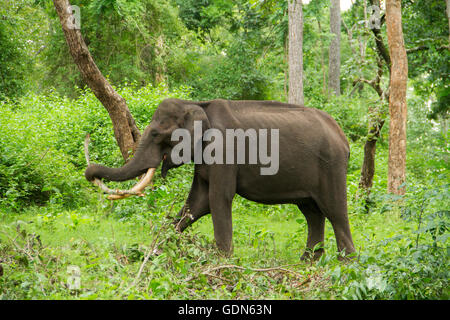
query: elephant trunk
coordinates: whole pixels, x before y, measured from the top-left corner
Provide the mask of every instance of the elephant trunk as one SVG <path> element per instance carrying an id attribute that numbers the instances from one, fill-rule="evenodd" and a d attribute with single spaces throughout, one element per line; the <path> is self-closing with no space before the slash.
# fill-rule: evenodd
<path id="1" fill-rule="evenodd" d="M 111 168 L 96 164 L 90 164 L 88 148 L 89 140 L 89 134 L 85 141 L 85 154 L 88 165 L 85 174 L 86 179 L 101 188 L 104 192 L 109 194 L 108 199 L 115 200 L 125 198 L 134 195 L 142 196 L 144 188 L 151 182 L 157 166 L 149 168 L 146 164 L 143 147 L 139 146 L 135 156 L 121 168 Z M 147 172 L 142 178 L 132 189 L 128 190 L 110 189 L 100 179 L 106 179 L 112 181 L 122 181 L 129 180 L 141 175 L 146 172 Z"/>
<path id="2" fill-rule="evenodd" d="M 96 178 L 101 179 L 105 179 L 111 181 L 124 181 L 132 179 L 137 177 L 144 173 L 149 168 L 142 168 L 136 165 L 135 161 L 131 160 L 126 164 L 119 168 L 110 168 L 102 165 L 94 164 L 89 165 L 85 172 L 85 176 L 88 181 L 92 181 Z"/>

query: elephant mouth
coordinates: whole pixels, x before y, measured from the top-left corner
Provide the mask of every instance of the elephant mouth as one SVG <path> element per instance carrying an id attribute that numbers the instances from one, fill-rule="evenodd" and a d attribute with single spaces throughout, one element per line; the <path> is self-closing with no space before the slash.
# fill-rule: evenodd
<path id="1" fill-rule="evenodd" d="M 134 185 L 131 189 L 126 190 L 116 189 L 111 189 L 104 184 L 100 179 L 96 178 L 91 181 L 94 185 L 99 187 L 102 191 L 108 194 L 108 199 L 113 200 L 117 200 L 127 198 L 131 196 L 144 196 L 143 190 L 152 182 L 152 179 L 156 171 L 156 168 L 148 168 L 145 174 L 141 178 L 138 183 Z M 90 137 L 89 133 L 85 139 L 84 150 L 85 148 L 85 155 L 88 166 L 89 166 L 90 160 L 88 148 Z M 165 159 L 166 155 L 164 154 L 163 158 Z"/>

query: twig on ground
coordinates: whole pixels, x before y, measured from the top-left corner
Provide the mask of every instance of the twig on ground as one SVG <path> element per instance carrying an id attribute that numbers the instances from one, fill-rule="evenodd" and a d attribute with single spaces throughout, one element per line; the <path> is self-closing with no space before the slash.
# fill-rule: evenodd
<path id="1" fill-rule="evenodd" d="M 255 272 L 261 272 L 278 271 L 295 274 L 295 275 L 300 276 L 298 272 L 288 269 L 285 268 L 300 265 L 304 263 L 298 263 L 296 264 L 284 265 L 275 267 L 267 268 L 253 268 L 234 265 L 223 265 L 212 268 L 211 268 L 191 277 L 186 280 L 186 282 L 188 282 L 193 280 L 197 278 L 201 275 L 211 275 L 210 273 L 214 271 L 225 269 L 234 269 L 243 270 L 241 271 L 249 270 Z"/>
<path id="2" fill-rule="evenodd" d="M 227 282 L 233 284 L 233 281 L 230 280 L 216 275 L 204 272 L 205 273 L 201 273 L 204 275 L 209 277 L 216 278 L 224 282 Z"/>
<path id="3" fill-rule="evenodd" d="M 294 287 L 300 288 L 298 287 L 301 287 L 310 282 L 311 282 L 311 280 L 310 276 L 307 276 L 307 278 Z"/>

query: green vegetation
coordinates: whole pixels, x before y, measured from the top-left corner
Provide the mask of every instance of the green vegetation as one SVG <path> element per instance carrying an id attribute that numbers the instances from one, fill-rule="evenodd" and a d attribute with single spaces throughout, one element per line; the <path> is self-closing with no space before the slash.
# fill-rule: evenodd
<path id="1" fill-rule="evenodd" d="M 181 234 L 175 232 L 170 218 L 180 210 L 189 191 L 193 168 L 190 164 L 170 171 L 165 180 L 156 173 L 153 189 L 143 197 L 136 197 L 112 203 L 84 178 L 85 162 L 83 144 L 86 133 L 91 133 L 91 161 L 112 166 L 122 166 L 123 160 L 114 138 L 111 121 L 105 109 L 85 85 L 67 50 L 60 25 L 51 1 L 7 1 L 0 8 L 0 264 L 0 299 L 449 299 L 449 222 L 448 103 L 449 49 L 441 49 L 448 37 L 444 1 L 404 1 L 404 31 L 407 48 L 426 47 L 409 54 L 407 193 L 401 198 L 386 194 L 388 147 L 388 118 L 377 143 L 374 185 L 368 198 L 358 189 L 370 108 L 379 106 L 378 95 L 369 87 L 354 88 L 355 80 L 362 77 L 372 80 L 377 70 L 374 37 L 363 27 L 362 0 L 341 15 L 347 27 L 357 25 L 350 40 L 346 28 L 342 28 L 341 97 L 328 97 L 323 80 L 328 68 L 329 24 L 327 1 L 313 1 L 304 7 L 304 49 L 305 105 L 327 111 L 340 123 L 351 144 L 347 189 L 350 221 L 357 253 L 353 261 L 341 262 L 336 258 L 336 242 L 331 225 L 327 221 L 324 254 L 318 262 L 301 262 L 299 258 L 306 245 L 307 224 L 297 207 L 289 205 L 267 206 L 250 202 L 237 196 L 233 205 L 234 251 L 232 257 L 223 257 L 216 251 L 210 214 Z M 188 99 L 267 99 L 286 100 L 285 55 L 287 25 L 286 4 L 279 1 L 173 0 L 155 1 L 71 0 L 82 9 L 82 31 L 91 53 L 102 71 L 125 99 L 140 130 L 148 124 L 159 102 L 168 97 Z M 78 266 L 81 271 L 81 289 L 68 289 L 68 266 Z M 354 52 L 358 39 L 366 39 L 366 54 L 362 63 Z M 387 87 L 387 70 L 383 71 L 382 87 Z M 124 189 L 136 181 L 119 184 Z"/>
<path id="2" fill-rule="evenodd" d="M 428 166 L 409 171 L 409 193 L 401 200 L 385 195 L 387 145 L 380 144 L 375 182 L 367 213 L 365 203 L 358 195 L 359 166 L 362 160 L 362 144 L 354 141 L 348 177 L 349 213 L 358 256 L 352 263 L 341 263 L 336 258 L 336 245 L 331 226 L 327 223 L 325 254 L 317 263 L 300 262 L 299 258 L 305 246 L 307 228 L 305 219 L 295 206 L 287 205 L 271 206 L 259 205 L 238 197 L 234 201 L 234 255 L 230 258 L 221 257 L 215 248 L 210 215 L 206 216 L 181 235 L 176 233 L 167 215 L 174 216 L 181 207 L 189 189 L 193 166 L 185 166 L 171 171 L 165 181 L 158 175 L 155 180 L 154 189 L 142 198 L 133 198 L 112 204 L 83 178 L 85 162 L 82 146 L 85 132 L 94 132 L 91 150 L 92 160 L 120 166 L 121 157 L 116 147 L 107 113 L 89 91 L 73 101 L 55 94 L 47 96 L 26 96 L 18 103 L 3 103 L 0 125 L 1 148 L 0 259 L 5 273 L 0 279 L 1 296 L 6 299 L 137 298 L 208 298 L 241 299 L 267 298 L 282 299 L 412 299 L 445 299 L 449 298 L 448 285 L 448 173 L 426 148 L 417 147 L 408 159 L 411 168 L 417 161 Z M 159 101 L 168 96 L 185 98 L 190 95 L 188 89 L 168 90 L 165 86 L 141 88 L 125 87 L 118 91 L 126 98 L 140 126 L 148 122 Z M 67 290 L 67 266 L 80 266 L 82 288 L 78 291 Z M 420 136 L 433 152 L 439 152 L 439 145 L 431 145 L 438 134 L 432 137 Z M 156 250 L 158 255 L 151 255 L 137 281 L 136 277 L 146 255 Z"/>

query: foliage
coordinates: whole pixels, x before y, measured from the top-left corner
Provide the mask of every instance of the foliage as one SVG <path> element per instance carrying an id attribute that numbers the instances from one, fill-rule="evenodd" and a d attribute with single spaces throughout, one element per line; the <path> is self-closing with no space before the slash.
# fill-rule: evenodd
<path id="1" fill-rule="evenodd" d="M 254 49 L 244 46 L 243 40 L 236 40 L 230 48 L 220 56 L 214 58 L 204 57 L 199 59 L 195 66 L 199 71 L 193 73 L 193 77 L 190 82 L 192 86 L 195 98 L 202 100 L 218 98 L 240 100 L 257 100 L 265 98 L 265 89 L 268 85 L 269 81 L 268 77 L 260 72 L 255 64 L 249 62 L 254 60 L 256 53 Z M 204 76 L 198 77 L 200 71 Z"/>
<path id="2" fill-rule="evenodd" d="M 134 82 L 141 86 L 165 82 L 166 64 L 168 57 L 172 56 L 171 48 L 177 45 L 181 36 L 185 32 L 185 28 L 178 18 L 176 9 L 172 7 L 169 0 L 161 1 L 150 0 L 142 1 L 132 1 L 114 0 L 110 1 L 98 0 L 94 1 L 80 0 L 70 2 L 80 7 L 82 34 L 97 65 L 104 75 L 117 85 Z M 51 3 L 43 2 L 43 7 L 49 18 L 51 32 L 48 39 L 49 45 L 43 53 L 43 61 L 46 66 L 44 81 L 45 87 L 55 87 L 59 92 L 76 96 L 75 86 L 85 87 L 81 77 L 68 51 L 57 14 Z"/>
<path id="3" fill-rule="evenodd" d="M 230 1 L 218 0 L 190 0 L 184 1 L 178 0 L 174 0 L 179 9 L 179 16 L 188 29 L 194 31 L 209 32 L 218 25 L 222 25 L 232 17 L 232 12 L 233 6 Z"/>
<path id="4" fill-rule="evenodd" d="M 373 80 L 378 73 L 376 44 L 364 18 L 365 0 L 357 0 L 349 10 L 342 13 L 341 62 L 341 97 L 327 97 L 329 31 L 329 0 L 315 0 L 304 6 L 304 91 L 306 105 L 324 110 L 335 118 L 349 139 L 351 151 L 347 179 L 348 209 L 357 255 L 353 261 L 341 262 L 336 259 L 335 237 L 331 225 L 327 222 L 324 247 L 326 253 L 318 262 L 300 262 L 299 258 L 306 243 L 307 223 L 295 205 L 258 205 L 237 196 L 233 202 L 234 252 L 232 257 L 223 257 L 215 249 L 211 217 L 206 216 L 180 235 L 174 231 L 171 218 L 181 209 L 190 187 L 193 165 L 186 165 L 170 171 L 165 180 L 156 172 L 152 191 L 141 197 L 111 203 L 83 178 L 85 163 L 83 141 L 87 132 L 91 133 L 90 161 L 118 167 L 123 161 L 115 142 L 109 116 L 98 100 L 85 86 L 69 52 L 52 2 L 44 0 L 7 1 L 0 8 L 0 264 L 5 271 L 0 277 L 0 299 L 379 299 L 449 299 L 448 248 L 449 209 L 448 144 L 448 28 L 444 2 L 440 0 L 403 0 L 403 25 L 409 65 L 407 160 L 407 194 L 400 198 L 386 195 L 388 150 L 387 139 L 389 123 L 387 119 L 377 143 L 374 185 L 368 198 L 360 196 L 359 181 L 370 114 L 380 103 L 377 93 L 360 79 Z M 288 86 L 286 39 L 288 30 L 287 1 L 265 0 L 142 0 L 70 0 L 81 8 L 81 32 L 99 68 L 125 99 L 140 130 L 148 124 L 156 107 L 166 96 L 190 99 L 269 99 L 286 101 Z M 81 268 L 81 289 L 69 291 L 67 267 L 75 265 Z M 383 66 L 380 86 L 385 90 L 388 85 L 388 69 Z M 380 36 L 386 44 L 384 24 Z M 125 182 L 125 188 L 135 181 Z"/>
<path id="5" fill-rule="evenodd" d="M 448 40 L 449 36 L 448 19 L 445 14 L 446 10 L 446 5 L 444 1 L 433 0 L 429 1 L 421 0 L 417 1 L 405 0 L 403 4 L 405 20 L 404 26 L 407 37 L 405 37 L 405 42 L 408 47 L 416 50 L 408 55 L 408 67 L 410 76 L 419 79 L 414 84 L 415 88 L 424 96 L 434 94 L 435 101 L 432 105 L 429 111 L 428 116 L 433 119 L 441 117 L 448 118 L 449 110 L 450 91 L 449 84 L 450 67 L 448 62 L 450 59 L 450 53 Z"/>
<path id="6" fill-rule="evenodd" d="M 113 207 L 102 201 L 94 207 L 57 211 L 49 207 L 29 210 L 17 216 L 2 216 L 2 226 L 0 230 L 0 250 L 5 273 L 0 279 L 3 299 L 97 299 L 102 298 L 125 299 L 333 299 L 448 299 L 448 210 L 448 185 L 431 181 L 436 186 L 430 188 L 423 186 L 415 188 L 401 201 L 385 196 L 379 199 L 380 206 L 368 214 L 350 214 L 358 255 L 353 262 L 342 263 L 335 258 L 336 246 L 331 225 L 327 222 L 325 246 L 326 253 L 317 263 L 299 262 L 299 256 L 306 240 L 306 221 L 295 206 L 287 205 L 271 206 L 259 205 L 237 197 L 234 203 L 234 255 L 227 259 L 215 250 L 211 220 L 206 216 L 181 235 L 174 231 L 171 219 L 180 207 L 189 186 L 190 168 L 180 168 L 170 174 L 164 184 L 158 177 L 153 192 L 144 198 L 117 204 Z M 78 265 L 81 270 L 81 290 L 68 290 L 67 266 Z"/>
<path id="7" fill-rule="evenodd" d="M 370 247 L 370 252 L 361 253 L 357 262 L 343 267 L 339 266 L 329 272 L 336 286 L 344 286 L 343 298 L 356 299 L 448 299 L 450 295 L 448 288 L 449 271 L 448 267 L 449 259 L 447 248 L 450 224 L 448 206 L 449 185 L 441 182 L 449 177 L 440 176 L 440 181 L 428 181 L 431 187 L 417 186 L 411 186 L 407 195 L 398 203 L 399 199 L 390 199 L 385 203 L 397 206 L 405 223 L 414 222 L 401 232 L 381 241 L 373 243 Z"/>
<path id="8" fill-rule="evenodd" d="M 7 0 L 0 8 L 0 101 L 7 97 L 12 98 L 20 96 L 25 92 L 28 86 L 28 75 L 32 61 L 30 50 L 36 48 L 26 40 L 25 35 L 27 31 L 24 25 L 27 21 L 26 16 L 22 11 L 33 11 L 31 10 L 23 9 L 24 1 L 15 2 Z M 32 33 L 37 34 L 33 29 Z"/>

